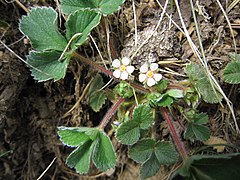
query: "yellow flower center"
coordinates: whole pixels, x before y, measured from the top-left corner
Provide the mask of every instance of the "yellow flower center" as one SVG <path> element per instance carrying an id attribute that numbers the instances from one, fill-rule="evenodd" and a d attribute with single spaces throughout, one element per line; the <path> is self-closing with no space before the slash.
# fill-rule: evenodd
<path id="1" fill-rule="evenodd" d="M 122 65 L 121 65 L 119 69 L 121 70 L 119 71 L 125 71 L 126 70 L 126 66 Z"/>
<path id="2" fill-rule="evenodd" d="M 146 74 L 148 78 L 152 78 L 154 74 L 153 71 L 148 71 Z"/>

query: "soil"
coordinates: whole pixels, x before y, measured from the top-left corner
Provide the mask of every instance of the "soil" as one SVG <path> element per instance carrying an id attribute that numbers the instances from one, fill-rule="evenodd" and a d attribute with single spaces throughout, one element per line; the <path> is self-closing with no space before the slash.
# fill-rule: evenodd
<path id="1" fill-rule="evenodd" d="M 28 180 L 37 179 L 49 165 L 53 163 L 44 175 L 43 179 L 139 179 L 139 166 L 127 157 L 127 148 L 117 142 L 113 134 L 111 137 L 118 155 L 118 159 L 116 169 L 105 173 L 100 173 L 92 164 L 90 174 L 85 176 L 78 174 L 65 165 L 65 160 L 71 149 L 63 146 L 58 139 L 57 132 L 57 126 L 96 126 L 112 103 L 110 101 L 105 104 L 103 110 L 99 113 L 93 112 L 89 106 L 87 94 L 83 97 L 80 103 L 76 104 L 90 81 L 96 74 L 94 70 L 78 62 L 72 61 L 64 79 L 57 82 L 50 81 L 38 84 L 31 75 L 24 61 L 31 47 L 26 37 L 22 35 L 18 28 L 19 19 L 26 13 L 18 2 L 28 9 L 34 6 L 50 6 L 57 8 L 56 1 L 38 0 L 9 2 L 5 0 L 0 0 L 0 48 L 0 153 L 9 152 L 0 158 L 0 179 L 23 179 Z M 198 6 L 199 24 L 202 31 L 201 37 L 209 64 L 212 73 L 220 83 L 224 91 L 233 103 L 238 122 L 240 118 L 239 102 L 240 98 L 239 94 L 240 90 L 238 85 L 233 86 L 225 83 L 221 80 L 221 72 L 229 61 L 228 54 L 235 51 L 227 22 L 216 2 L 212 0 L 208 1 L 202 0 Z M 165 16 L 158 30 L 153 36 L 133 58 L 133 63 L 139 67 L 140 63 L 148 61 L 160 63 L 162 69 L 173 73 L 162 74 L 173 81 L 183 80 L 185 76 L 183 69 L 185 64 L 190 61 L 197 61 L 182 33 Z M 137 15 L 138 43 L 134 45 L 135 39 L 133 10 L 131 1 L 126 1 L 119 12 L 109 16 L 110 36 L 114 46 L 119 55 L 125 55 L 135 51 L 157 24 L 162 11 L 154 0 L 135 1 Z M 218 104 L 210 105 L 202 102 L 199 107 L 201 111 L 209 113 L 209 125 L 212 136 L 231 144 L 240 145 L 240 139 L 235 132 L 233 121 L 228 108 L 223 101 L 222 107 Z M 221 1 L 224 8 L 228 8 L 228 18 L 233 25 L 234 35 L 236 40 L 238 54 L 240 50 L 240 20 L 239 3 L 230 8 L 231 1 Z M 188 0 L 179 1 L 184 21 L 193 41 L 199 46 Z M 97 44 L 102 53 L 104 59 L 109 59 L 105 36 L 100 26 L 92 34 L 95 39 L 100 39 Z M 97 62 L 102 62 L 93 44 L 90 40 L 80 51 L 83 54 Z M 168 168 L 164 167 L 152 179 L 167 179 L 170 173 L 176 166 Z M 182 26 L 174 5 L 171 10 L 170 5 L 167 11 L 177 25 Z M 186 142 L 189 151 L 194 147 L 198 147 L 202 144 Z M 160 124 L 164 135 L 168 134 L 165 123 Z M 106 83 L 110 80 L 105 76 Z M 159 2 L 164 6 L 164 0 Z M 179 133 L 183 132 L 179 126 Z M 224 150 L 230 152 L 231 148 Z M 108 66 L 110 61 L 106 61 Z M 74 105 L 74 109 L 69 111 Z"/>

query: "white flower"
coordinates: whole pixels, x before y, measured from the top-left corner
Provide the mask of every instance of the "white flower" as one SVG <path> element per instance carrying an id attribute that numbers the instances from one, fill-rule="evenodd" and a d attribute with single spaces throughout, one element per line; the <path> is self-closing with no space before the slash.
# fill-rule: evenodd
<path id="1" fill-rule="evenodd" d="M 130 59 L 126 57 L 123 57 L 121 60 L 121 61 L 118 59 L 113 60 L 112 65 L 115 69 L 116 68 L 114 72 L 113 71 L 113 76 L 117 78 L 119 78 L 123 80 L 129 79 L 128 78 L 128 77 L 134 70 L 134 66 L 130 66 L 129 63 L 130 65 Z"/>
<path id="2" fill-rule="evenodd" d="M 157 72 L 158 68 L 158 64 L 157 63 L 153 63 L 149 65 L 149 64 L 146 63 L 144 64 L 140 67 L 140 72 L 141 74 L 139 76 L 139 81 L 145 83 L 150 87 L 154 85 L 159 81 L 162 79 L 162 75 L 158 73 Z"/>

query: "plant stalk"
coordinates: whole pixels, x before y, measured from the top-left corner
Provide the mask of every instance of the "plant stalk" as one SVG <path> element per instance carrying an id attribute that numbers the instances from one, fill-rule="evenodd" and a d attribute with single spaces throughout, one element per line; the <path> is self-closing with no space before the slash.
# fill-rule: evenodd
<path id="1" fill-rule="evenodd" d="M 120 97 L 112 106 L 108 111 L 99 125 L 98 128 L 102 129 L 106 128 L 105 127 L 108 123 L 112 116 L 120 106 L 125 100 L 125 98 Z"/>
<path id="2" fill-rule="evenodd" d="M 166 108 L 162 107 L 161 106 L 160 110 L 165 119 L 166 119 L 171 133 L 177 147 L 182 157 L 182 158 L 184 161 L 188 159 L 188 155 L 186 150 L 183 144 L 183 143 L 179 137 L 177 133 L 176 129 L 174 125 L 171 117 L 168 112 Z"/>
<path id="3" fill-rule="evenodd" d="M 114 79 L 119 80 L 117 79 L 113 76 L 113 72 L 112 72 L 109 70 L 88 59 L 81 55 L 76 52 L 73 52 L 72 56 L 82 62 L 90 66 L 94 67 L 97 71 L 102 72 Z M 130 81 L 127 82 L 134 88 L 140 92 L 144 93 L 148 93 L 149 91 L 147 89 L 140 85 L 136 83 L 132 82 L 128 82 Z"/>

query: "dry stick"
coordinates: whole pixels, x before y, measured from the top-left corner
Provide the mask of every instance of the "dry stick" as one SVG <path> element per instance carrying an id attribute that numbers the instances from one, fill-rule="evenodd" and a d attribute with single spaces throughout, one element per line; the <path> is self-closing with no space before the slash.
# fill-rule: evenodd
<path id="1" fill-rule="evenodd" d="M 29 11 L 19 0 L 15 0 L 16 3 L 27 13 L 29 13 Z"/>
<path id="2" fill-rule="evenodd" d="M 90 34 L 90 37 L 95 47 L 96 48 L 99 55 L 102 61 L 102 63 L 103 63 L 105 68 L 108 69 L 106 64 L 100 51 L 96 43 L 96 42 L 92 36 Z"/>
<path id="3" fill-rule="evenodd" d="M 170 131 L 175 142 L 177 147 L 178 147 L 178 148 L 183 159 L 183 160 L 187 160 L 188 159 L 188 155 L 186 150 L 184 146 L 182 141 L 180 139 L 176 131 L 176 129 L 174 125 L 171 117 L 168 112 L 166 108 L 162 107 L 161 106 L 160 110 L 162 114 L 167 121 Z"/>
<path id="4" fill-rule="evenodd" d="M 89 82 L 84 89 L 82 94 L 81 95 L 78 99 L 77 101 L 72 108 L 65 113 L 62 117 L 62 118 L 66 118 L 79 104 L 84 97 L 87 93 L 91 84 L 93 80 L 93 77 Z"/>
<path id="5" fill-rule="evenodd" d="M 236 40 L 235 39 L 233 30 L 229 19 L 226 13 L 221 4 L 219 0 L 216 0 L 225 18 L 228 24 L 230 31 L 231 37 L 232 35 L 233 42 L 235 53 L 237 53 L 237 49 Z"/>
<path id="6" fill-rule="evenodd" d="M 134 17 L 134 21 L 135 31 L 135 48 L 137 46 L 138 42 L 138 38 L 137 23 L 137 17 L 135 5 L 135 0 L 132 0 L 133 11 L 134 13 L 133 12 Z"/>
<path id="7" fill-rule="evenodd" d="M 108 111 L 106 114 L 98 127 L 98 128 L 102 129 L 106 128 L 105 127 L 108 123 L 112 116 L 123 102 L 125 101 L 125 98 L 121 97 L 112 105 L 112 106 Z"/>
<path id="8" fill-rule="evenodd" d="M 228 106 L 230 110 L 233 117 L 234 122 L 235 124 L 236 132 L 239 133 L 240 133 L 240 131 L 235 115 L 233 107 L 231 102 L 225 94 L 220 86 L 213 75 L 211 73 L 209 70 L 208 65 L 207 67 L 207 62 L 203 48 L 203 47 L 200 36 L 200 30 L 197 24 L 196 19 L 195 13 L 196 12 L 192 11 L 193 12 L 193 16 L 195 23 L 195 25 L 199 41 L 200 47 L 202 54 L 203 58 L 203 62 L 202 63 L 205 68 L 205 69 L 207 73 L 210 77 L 209 78 L 211 85 L 216 96 L 218 97 L 215 88 L 219 91 L 224 98 L 227 103 Z M 217 0 L 221 9 L 222 10 L 225 17 L 230 27 L 230 33 L 231 31 L 232 33 L 231 29 L 232 30 L 230 22 L 226 14 L 219 1 Z M 234 36 L 232 35 L 233 37 L 233 39 L 235 50 L 236 53 L 236 44 Z M 193 4 L 192 0 L 190 0 L 190 3 L 193 11 Z M 221 106 L 223 106 L 221 102 L 219 102 Z M 201 62 L 201 59 L 200 60 Z"/>
<path id="9" fill-rule="evenodd" d="M 52 165 L 55 161 L 57 157 L 55 157 L 49 165 L 44 171 L 37 179 L 38 180 L 40 180 L 48 170 Z"/>

